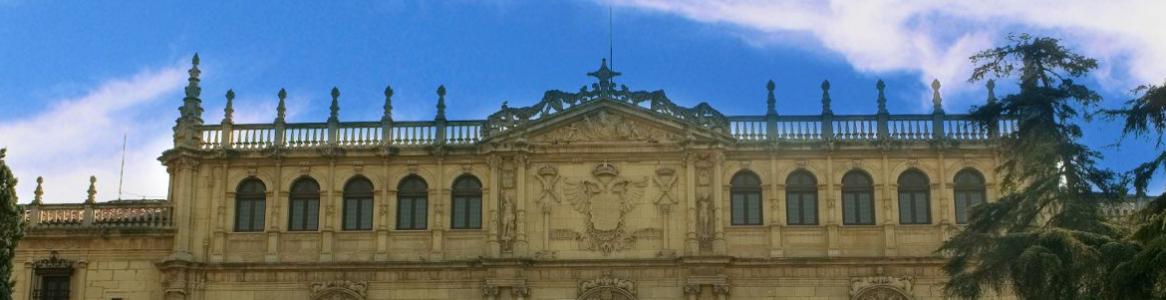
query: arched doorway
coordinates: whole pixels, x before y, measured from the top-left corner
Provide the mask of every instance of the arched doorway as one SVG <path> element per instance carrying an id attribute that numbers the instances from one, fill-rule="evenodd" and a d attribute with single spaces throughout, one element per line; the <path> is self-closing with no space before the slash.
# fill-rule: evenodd
<path id="1" fill-rule="evenodd" d="M 638 299 L 633 294 L 626 290 L 612 287 L 596 287 L 584 292 L 584 293 L 579 296 L 578 300 L 634 300 Z"/>
<path id="2" fill-rule="evenodd" d="M 896 288 L 889 286 L 871 286 L 860 291 L 851 299 L 856 300 L 910 300 L 910 298 L 902 291 Z"/>

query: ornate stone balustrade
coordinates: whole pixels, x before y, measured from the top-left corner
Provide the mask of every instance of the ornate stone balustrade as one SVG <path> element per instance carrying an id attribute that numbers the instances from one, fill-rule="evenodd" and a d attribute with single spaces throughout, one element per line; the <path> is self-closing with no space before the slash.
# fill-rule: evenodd
<path id="1" fill-rule="evenodd" d="M 817 115 L 778 115 L 776 108 L 775 86 L 771 81 L 767 86 L 768 91 L 767 112 L 760 115 L 726 116 L 705 102 L 687 108 L 671 101 L 663 91 L 633 91 L 622 85 L 618 85 L 611 79 L 621 74 L 609 69 L 604 61 L 597 71 L 587 74 L 598 79 L 596 83 L 582 87 L 576 92 L 548 90 L 540 101 L 526 107 L 510 107 L 504 102 L 500 109 L 483 120 L 447 120 L 445 116 L 445 87 L 438 87 L 437 116 L 431 121 L 393 121 L 391 113 L 392 88 L 385 89 L 384 117 L 378 122 L 339 122 L 339 90 L 333 88 L 331 114 L 326 123 L 286 123 L 284 104 L 286 92 L 281 89 L 275 122 L 268 124 L 232 124 L 234 91 L 228 91 L 224 120 L 219 124 L 203 124 L 200 117 L 190 117 L 201 113 L 196 65 L 192 70 L 187 103 L 175 132 L 176 144 L 190 144 L 204 150 L 256 151 L 270 149 L 308 149 L 414 147 L 457 145 L 471 146 L 522 128 L 531 128 L 558 115 L 569 114 L 587 105 L 609 105 L 637 110 L 651 117 L 681 124 L 685 127 L 724 137 L 740 144 L 791 144 L 833 143 L 854 145 L 856 141 L 883 145 L 887 142 L 941 145 L 953 142 L 981 142 L 1016 132 L 1016 120 L 1002 120 L 995 126 L 985 127 L 967 115 L 947 114 L 943 111 L 938 80 L 932 83 L 934 107 L 931 114 L 890 114 L 886 108 L 885 85 L 881 80 L 876 84 L 878 112 L 866 115 L 834 115 L 830 106 L 829 82 L 822 82 L 822 113 Z M 988 82 L 988 103 L 995 102 L 994 83 Z"/>
<path id="2" fill-rule="evenodd" d="M 24 206 L 26 220 L 30 228 L 45 228 L 49 229 L 64 228 L 171 228 L 173 219 L 169 202 L 162 200 L 123 200 L 100 203 L 66 204 L 29 204 Z"/>

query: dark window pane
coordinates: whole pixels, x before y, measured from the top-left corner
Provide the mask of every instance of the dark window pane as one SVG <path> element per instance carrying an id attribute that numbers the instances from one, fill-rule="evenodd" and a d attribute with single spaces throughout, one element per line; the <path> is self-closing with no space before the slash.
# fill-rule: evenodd
<path id="1" fill-rule="evenodd" d="M 859 220 L 858 221 L 859 224 L 874 224 L 873 217 L 873 201 L 870 193 L 859 193 L 857 202 L 858 204 L 857 215 Z"/>
<path id="2" fill-rule="evenodd" d="M 807 193 L 802 195 L 803 203 L 803 218 L 807 224 L 817 224 L 817 207 L 816 194 L 811 194 Z"/>
<path id="3" fill-rule="evenodd" d="M 789 193 L 787 196 L 787 223 L 791 225 L 795 225 L 804 223 L 800 217 L 801 208 L 801 204 L 797 194 Z"/>
<path id="4" fill-rule="evenodd" d="M 401 198 L 398 202 L 398 229 L 410 229 L 412 222 L 412 200 L 407 198 Z"/>
<path id="5" fill-rule="evenodd" d="M 732 224 L 737 225 L 744 224 L 745 222 L 744 218 L 745 212 L 744 198 L 742 194 L 738 194 L 734 193 L 731 197 L 731 214 Z"/>
<path id="6" fill-rule="evenodd" d="M 423 198 L 415 199 L 414 208 L 414 218 L 413 229 L 427 229 L 427 200 Z"/>

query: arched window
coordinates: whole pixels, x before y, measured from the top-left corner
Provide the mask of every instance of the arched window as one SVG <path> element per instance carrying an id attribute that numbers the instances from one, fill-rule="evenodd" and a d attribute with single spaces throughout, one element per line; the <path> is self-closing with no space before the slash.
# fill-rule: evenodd
<path id="1" fill-rule="evenodd" d="M 266 188 L 262 181 L 256 178 L 248 178 L 242 182 L 237 186 L 235 198 L 235 232 L 255 232 L 263 230 L 265 217 L 265 196 Z"/>
<path id="2" fill-rule="evenodd" d="M 373 187 L 371 182 L 367 179 L 363 177 L 356 177 L 351 179 L 347 182 L 343 191 L 344 196 L 343 211 L 343 230 L 372 230 L 373 202 Z"/>
<path id="3" fill-rule="evenodd" d="M 320 189 L 319 184 L 313 179 L 309 177 L 304 177 L 297 180 L 292 184 L 289 199 L 289 220 L 288 231 L 313 231 L 318 229 Z"/>
<path id="4" fill-rule="evenodd" d="M 480 229 L 481 225 L 482 205 L 481 206 L 482 194 L 482 189 L 480 181 L 475 177 L 468 175 L 464 175 L 455 180 L 452 189 L 452 200 L 451 227 L 455 229 Z"/>
<path id="5" fill-rule="evenodd" d="M 967 169 L 958 172 L 954 178 L 954 193 L 956 221 L 957 224 L 966 224 L 970 216 L 970 209 L 976 205 L 983 203 L 986 197 L 985 190 L 985 183 L 981 174 L 973 169 Z"/>
<path id="6" fill-rule="evenodd" d="M 420 230 L 427 229 L 427 183 L 420 177 L 414 175 L 405 178 L 400 183 L 398 187 L 398 192 L 397 229 L 412 230 Z"/>
<path id="7" fill-rule="evenodd" d="M 808 172 L 804 170 L 799 170 L 794 172 L 787 177 L 786 184 L 787 223 L 790 225 L 814 225 L 818 224 L 817 187 L 816 179 Z"/>
<path id="8" fill-rule="evenodd" d="M 747 171 L 742 171 L 735 175 L 731 181 L 731 225 L 762 225 L 761 187 L 760 180 L 754 173 Z"/>
<path id="9" fill-rule="evenodd" d="M 929 193 L 930 187 L 928 178 L 922 173 L 916 170 L 909 170 L 900 175 L 898 182 L 900 224 L 930 224 L 930 212 Z"/>
<path id="10" fill-rule="evenodd" d="M 871 178 L 864 172 L 856 170 L 847 173 L 842 179 L 842 198 L 843 220 L 844 225 L 870 225 L 874 224 L 873 184 Z"/>

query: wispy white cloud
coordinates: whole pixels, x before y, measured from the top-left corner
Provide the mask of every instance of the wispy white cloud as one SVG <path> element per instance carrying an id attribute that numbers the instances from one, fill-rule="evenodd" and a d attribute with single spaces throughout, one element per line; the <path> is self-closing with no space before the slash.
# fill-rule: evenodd
<path id="1" fill-rule="evenodd" d="M 128 148 L 126 152 L 125 186 L 126 198 L 165 197 L 168 186 L 168 175 L 156 159 L 160 153 L 171 146 L 170 129 L 177 114 L 175 110 L 182 86 L 186 83 L 184 67 L 177 64 L 170 67 L 145 70 L 131 76 L 107 80 L 77 98 L 45 100 L 53 104 L 45 110 L 20 119 L 0 121 L 0 146 L 9 148 L 8 162 L 20 180 L 18 191 L 22 204 L 32 200 L 36 176 L 45 177 L 45 202 L 78 202 L 84 199 L 90 174 L 97 176 L 98 201 L 117 198 L 118 176 L 123 134 L 128 136 Z M 161 114 L 155 111 L 165 101 L 175 101 L 174 105 L 163 105 L 170 114 Z"/>
<path id="2" fill-rule="evenodd" d="M 1069 45 L 1082 53 L 1100 59 L 1101 67 L 1095 75 L 1106 89 L 1122 91 L 1139 84 L 1166 80 L 1166 19 L 1160 15 L 1166 10 L 1166 2 L 1156 1 L 854 1 L 841 0 L 825 1 L 664 0 L 606 1 L 613 5 L 678 15 L 699 22 L 730 25 L 735 34 L 748 39 L 748 44 L 764 46 L 774 43 L 827 50 L 830 55 L 839 55 L 860 72 L 877 74 L 887 72 L 917 72 L 924 84 L 936 78 L 943 82 L 945 91 L 960 92 L 972 88 L 965 82 L 972 67 L 967 58 L 977 51 L 999 44 L 1010 33 L 1026 32 L 1063 38 Z"/>

